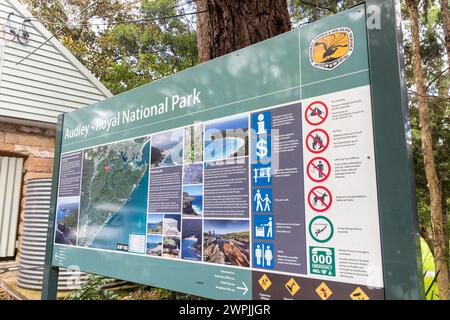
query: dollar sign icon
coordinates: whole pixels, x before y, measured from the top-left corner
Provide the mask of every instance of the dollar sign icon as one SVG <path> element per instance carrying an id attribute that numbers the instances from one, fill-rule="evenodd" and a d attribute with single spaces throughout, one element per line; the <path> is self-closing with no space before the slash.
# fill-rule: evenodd
<path id="1" fill-rule="evenodd" d="M 257 149 L 256 154 L 259 158 L 263 158 L 263 157 L 267 156 L 268 152 L 267 145 L 267 141 L 263 139 L 262 139 L 257 142 L 256 147 Z"/>

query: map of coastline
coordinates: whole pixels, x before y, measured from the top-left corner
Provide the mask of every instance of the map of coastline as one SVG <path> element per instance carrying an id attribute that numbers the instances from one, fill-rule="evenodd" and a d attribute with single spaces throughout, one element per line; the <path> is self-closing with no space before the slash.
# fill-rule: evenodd
<path id="1" fill-rule="evenodd" d="M 139 186 L 142 179 L 148 174 L 149 160 L 148 150 L 149 146 L 149 139 L 144 137 L 92 148 L 85 150 L 83 156 L 83 165 L 79 224 L 78 245 L 83 246 L 91 246 L 98 235 L 106 225 L 120 229 L 133 229 L 133 226 L 123 227 L 126 223 L 131 223 L 130 219 L 116 215 L 130 199 L 132 195 Z"/>

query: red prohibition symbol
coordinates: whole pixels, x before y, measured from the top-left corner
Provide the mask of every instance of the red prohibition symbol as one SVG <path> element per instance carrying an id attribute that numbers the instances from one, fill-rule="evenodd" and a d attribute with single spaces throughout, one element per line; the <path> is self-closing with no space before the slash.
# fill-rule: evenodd
<path id="1" fill-rule="evenodd" d="M 326 188 L 321 186 L 317 186 L 312 189 L 311 190 L 308 194 L 308 203 L 312 210 L 316 211 L 317 212 L 323 212 L 329 209 L 332 203 L 332 195 L 330 191 Z"/>
<path id="2" fill-rule="evenodd" d="M 328 113 L 328 108 L 324 102 L 320 101 L 315 101 L 308 105 L 308 106 L 305 111 L 305 120 L 311 125 L 316 126 L 321 124 L 327 119 Z"/>
<path id="3" fill-rule="evenodd" d="M 330 140 L 327 132 L 321 129 L 315 129 L 308 134 L 306 138 L 306 143 L 307 149 L 311 152 L 315 154 L 317 154 L 321 153 L 325 151 L 329 145 Z"/>
<path id="4" fill-rule="evenodd" d="M 310 179 L 315 182 L 322 182 L 326 180 L 330 176 L 331 172 L 331 168 L 330 164 L 328 160 L 322 157 L 316 157 L 312 159 L 308 162 L 307 169 L 307 174 Z"/>

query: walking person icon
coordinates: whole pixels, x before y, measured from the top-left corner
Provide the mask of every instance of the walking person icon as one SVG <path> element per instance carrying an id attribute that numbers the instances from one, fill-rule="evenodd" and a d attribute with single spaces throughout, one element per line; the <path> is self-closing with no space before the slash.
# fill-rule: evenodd
<path id="1" fill-rule="evenodd" d="M 254 197 L 254 202 L 255 200 L 257 204 L 256 207 L 256 211 L 264 211 L 263 206 L 263 199 L 261 193 L 262 192 L 258 189 Z"/>
<path id="2" fill-rule="evenodd" d="M 267 245 L 264 255 L 264 256 L 266 263 L 266 267 L 270 267 L 269 268 L 272 266 L 272 262 L 273 256 L 272 250 L 271 250 L 269 245 Z"/>
<path id="3" fill-rule="evenodd" d="M 269 197 L 269 195 L 267 192 L 263 200 L 264 204 L 265 203 L 263 211 L 268 212 L 272 211 L 270 209 L 270 205 L 272 202 Z"/>

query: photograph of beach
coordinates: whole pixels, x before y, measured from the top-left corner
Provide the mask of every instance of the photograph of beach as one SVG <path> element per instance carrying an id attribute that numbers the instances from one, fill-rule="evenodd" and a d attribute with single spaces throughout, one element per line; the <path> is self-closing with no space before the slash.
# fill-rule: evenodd
<path id="1" fill-rule="evenodd" d="M 193 164 L 185 165 L 183 169 L 183 184 L 199 184 L 203 183 L 203 163 L 199 163 L 197 164 Z"/>
<path id="2" fill-rule="evenodd" d="M 203 184 L 197 185 L 183 185 L 183 216 L 191 216 L 189 217 L 202 216 L 203 214 Z"/>
<path id="3" fill-rule="evenodd" d="M 162 254 L 162 236 L 154 235 L 147 235 L 147 252 L 146 250 L 147 255 L 156 256 L 161 256 Z"/>
<path id="4" fill-rule="evenodd" d="M 243 156 L 247 156 L 249 147 L 248 142 L 249 141 L 248 134 L 248 115 L 234 117 L 212 123 L 208 123 L 205 127 L 205 161 L 211 161 L 227 159 Z"/>
<path id="5" fill-rule="evenodd" d="M 182 164 L 183 160 L 183 129 L 177 129 L 162 133 L 159 133 L 151 136 L 151 168 L 163 167 Z"/>
<path id="6" fill-rule="evenodd" d="M 182 259 L 188 260 L 201 261 L 202 257 L 202 219 L 183 219 L 182 224 L 182 251 L 181 249 Z"/>
<path id="7" fill-rule="evenodd" d="M 147 217 L 147 234 L 162 234 L 163 224 L 163 214 L 149 214 Z"/>
<path id="8" fill-rule="evenodd" d="M 180 236 L 181 228 L 181 214 L 165 214 L 164 216 L 163 229 L 163 235 L 168 236 L 174 236 L 178 237 Z"/>
<path id="9" fill-rule="evenodd" d="M 185 136 L 184 143 L 184 163 L 187 164 L 195 163 L 203 161 L 203 124 L 199 124 L 188 127 L 184 129 Z"/>
<path id="10" fill-rule="evenodd" d="M 213 263 L 239 266 L 244 267 L 250 267 L 249 240 L 249 222 L 246 220 L 212 220 L 205 219 L 204 223 L 203 238 L 204 236 L 203 253 L 203 261 Z"/>
<path id="11" fill-rule="evenodd" d="M 163 257 L 174 258 L 180 258 L 180 238 L 176 237 L 164 237 L 163 242 Z"/>

